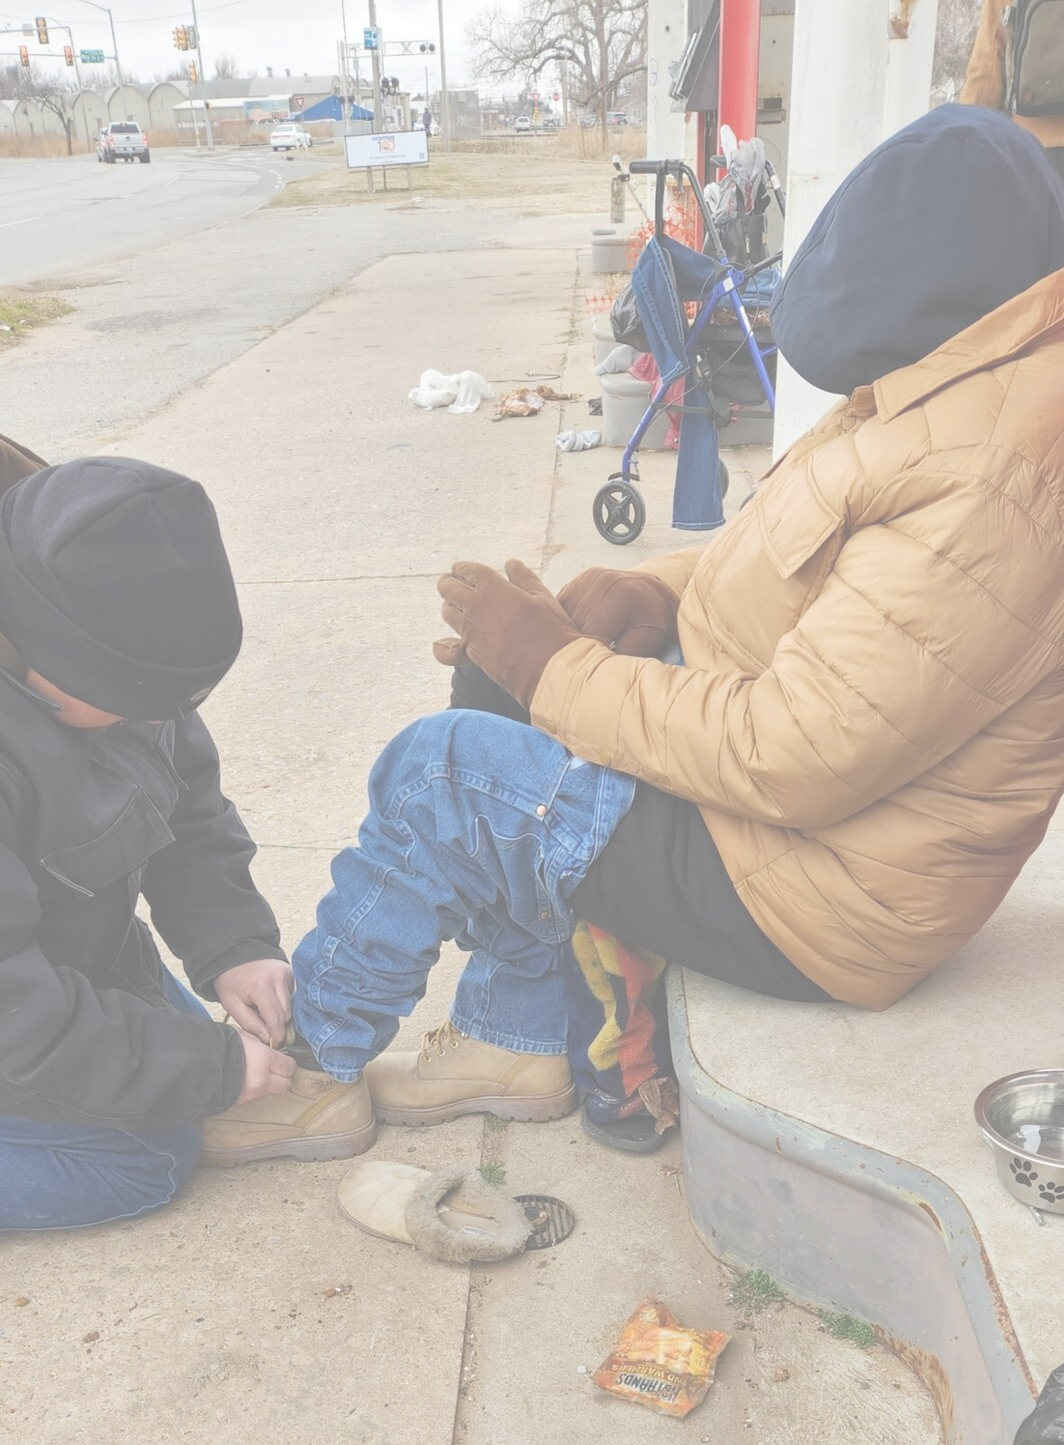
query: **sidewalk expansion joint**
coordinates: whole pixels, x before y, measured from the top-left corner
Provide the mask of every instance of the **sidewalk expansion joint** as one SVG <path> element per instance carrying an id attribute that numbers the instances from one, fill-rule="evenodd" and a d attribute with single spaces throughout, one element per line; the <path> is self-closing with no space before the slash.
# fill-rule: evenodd
<path id="1" fill-rule="evenodd" d="M 461 1445 L 469 1439 L 474 1417 L 473 1399 L 478 1373 L 477 1341 L 481 1325 L 484 1296 L 491 1277 L 489 1266 L 473 1264 L 470 1268 L 465 1321 L 451 1445 Z M 487 1181 L 504 1190 L 507 1129 L 506 1122 L 489 1115 L 484 1118 L 481 1134 L 481 1174 Z"/>

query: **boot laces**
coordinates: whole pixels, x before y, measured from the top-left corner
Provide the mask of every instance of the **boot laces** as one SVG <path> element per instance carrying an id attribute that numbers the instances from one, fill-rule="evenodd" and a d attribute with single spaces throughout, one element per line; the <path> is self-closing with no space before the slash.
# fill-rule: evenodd
<path id="1" fill-rule="evenodd" d="M 440 1057 L 444 1056 L 446 1047 L 457 1050 L 465 1036 L 453 1026 L 454 1025 L 448 1020 L 440 1026 L 423 1034 L 421 1038 L 421 1054 L 427 1060 L 432 1050 Z"/>

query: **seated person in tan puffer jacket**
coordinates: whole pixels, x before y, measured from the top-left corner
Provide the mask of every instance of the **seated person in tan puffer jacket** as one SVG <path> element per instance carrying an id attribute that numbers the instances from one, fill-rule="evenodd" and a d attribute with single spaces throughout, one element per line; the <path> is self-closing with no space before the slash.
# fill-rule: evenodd
<path id="1" fill-rule="evenodd" d="M 772 311 L 780 351 L 808 381 L 843 398 L 775 464 L 753 502 L 704 544 L 624 571 L 585 572 L 553 599 L 526 567 L 460 563 L 438 584 L 453 637 L 435 648 L 441 662 L 476 664 L 530 715 L 533 726 L 485 712 L 452 711 L 415 723 L 387 746 L 373 769 L 358 845 L 338 854 L 316 926 L 295 952 L 294 1022 L 325 1070 L 343 1081 L 366 1075 L 379 1119 L 429 1124 L 480 1110 L 515 1119 L 555 1118 L 576 1103 L 566 1057 L 567 1008 L 561 962 L 576 917 L 674 962 L 779 997 L 887 1007 L 962 946 L 993 913 L 1042 837 L 1064 787 L 1064 270 L 1064 192 L 1040 144 L 1001 114 L 977 107 L 945 106 L 890 138 L 848 176 L 791 259 Z M 419 998 L 444 938 L 470 952 L 447 1023 L 426 1035 L 420 1052 L 382 1052 Z M 684 663 L 668 663 L 651 654 L 678 640 Z"/>

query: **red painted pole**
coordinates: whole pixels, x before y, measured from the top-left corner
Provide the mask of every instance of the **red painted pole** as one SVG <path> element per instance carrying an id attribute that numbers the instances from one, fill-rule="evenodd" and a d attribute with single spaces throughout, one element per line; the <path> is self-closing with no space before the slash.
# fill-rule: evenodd
<path id="1" fill-rule="evenodd" d="M 761 0 L 721 0 L 720 73 L 718 128 L 723 125 L 729 125 L 738 141 L 752 139 L 756 134 L 757 114 Z"/>

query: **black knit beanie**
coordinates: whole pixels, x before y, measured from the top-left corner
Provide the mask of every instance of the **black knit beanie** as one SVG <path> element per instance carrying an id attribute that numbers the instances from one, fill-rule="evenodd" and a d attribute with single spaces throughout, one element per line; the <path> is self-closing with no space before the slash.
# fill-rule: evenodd
<path id="1" fill-rule="evenodd" d="M 201 485 L 176 473 L 128 458 L 94 457 L 47 468 L 21 481 L 0 499 L 0 627 L 28 666 L 73 698 L 134 721 L 173 718 L 194 705 L 226 674 L 240 650 L 242 625 L 233 579 L 212 504 Z"/>

